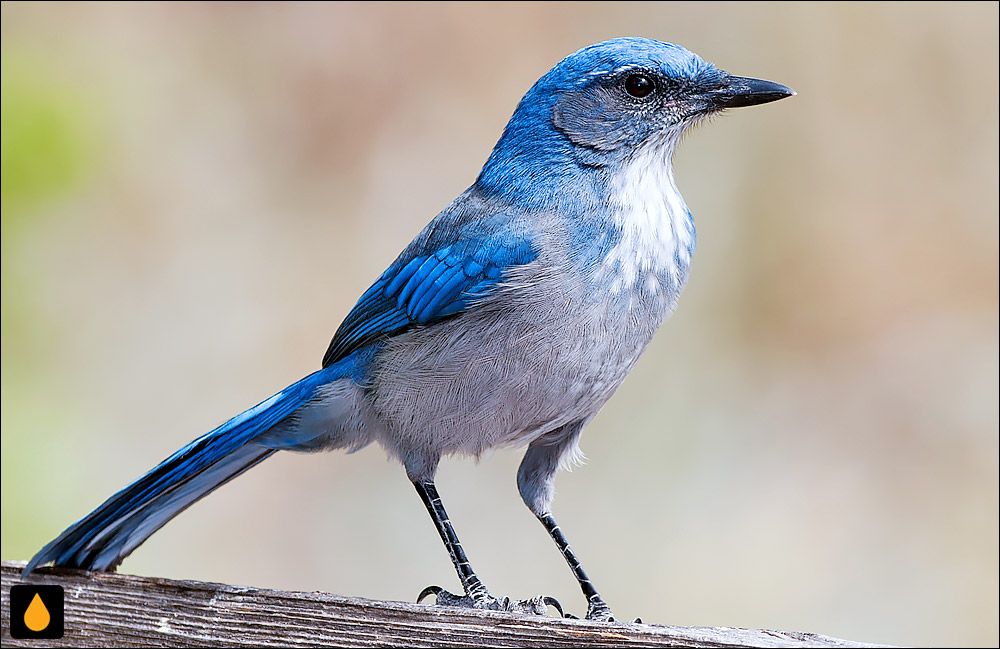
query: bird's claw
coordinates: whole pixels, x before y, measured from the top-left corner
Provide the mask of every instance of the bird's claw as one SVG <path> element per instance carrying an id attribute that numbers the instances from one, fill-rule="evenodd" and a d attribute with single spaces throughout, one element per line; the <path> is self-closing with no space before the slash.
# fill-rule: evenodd
<path id="1" fill-rule="evenodd" d="M 525 600 L 513 601 L 506 597 L 497 598 L 488 593 L 475 596 L 457 595 L 446 590 L 439 586 L 433 585 L 423 589 L 416 600 L 418 604 L 431 595 L 435 596 L 435 605 L 513 612 L 543 616 L 547 614 L 547 607 L 551 606 L 557 610 L 560 617 L 568 619 L 579 619 L 578 616 L 565 612 L 558 600 L 550 596 L 537 597 Z M 609 606 L 601 599 L 594 599 L 589 602 L 586 620 L 611 623 L 619 622 L 613 615 Z M 642 624 L 641 618 L 635 618 L 631 623 Z"/>
<path id="2" fill-rule="evenodd" d="M 547 606 L 551 606 L 557 610 L 560 617 L 565 617 L 566 615 L 559 601 L 554 598 L 549 596 L 546 596 L 542 598 L 543 603 Z"/>
<path id="3" fill-rule="evenodd" d="M 601 622 L 616 623 L 617 621 L 614 617 L 610 608 L 599 596 L 593 598 L 589 601 L 586 619 L 588 620 Z"/>
<path id="4" fill-rule="evenodd" d="M 423 589 L 416 600 L 416 603 L 421 603 L 423 599 L 430 595 L 437 595 L 442 592 L 446 592 L 440 586 L 432 585 Z"/>
<path id="5" fill-rule="evenodd" d="M 602 602 L 596 603 L 592 601 L 588 608 L 587 620 L 611 623 L 621 623 L 613 615 L 606 603 Z M 642 619 L 636 616 L 629 624 L 643 624 Z M 578 617 L 568 614 L 563 617 L 578 619 Z"/>
<path id="6" fill-rule="evenodd" d="M 428 586 L 422 590 L 417 599 L 417 604 L 430 595 L 435 595 L 435 605 L 512 612 L 543 616 L 547 614 L 547 607 L 551 606 L 558 610 L 560 616 L 565 615 L 559 601 L 551 597 L 536 597 L 524 600 L 512 600 L 507 597 L 495 597 L 487 592 L 476 596 L 462 595 L 457 595 L 437 586 Z"/>

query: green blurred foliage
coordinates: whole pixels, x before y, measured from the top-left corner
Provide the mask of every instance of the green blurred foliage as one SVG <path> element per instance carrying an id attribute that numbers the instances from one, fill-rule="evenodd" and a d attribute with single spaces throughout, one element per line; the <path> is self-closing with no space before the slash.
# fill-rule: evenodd
<path id="1" fill-rule="evenodd" d="M 2 225 L 5 238 L 19 222 L 30 218 L 39 205 L 65 195 L 93 165 L 93 150 L 87 137 L 88 125 L 84 103 L 76 90 L 48 76 L 43 65 L 23 59 L 3 50 L 0 54 L 0 119 L 0 203 L 2 207 Z"/>
<path id="2" fill-rule="evenodd" d="M 95 171 L 99 163 L 95 141 L 96 132 L 93 103 L 75 81 L 68 80 L 43 56 L 34 56 L 29 48 L 0 49 L 0 179 L 0 229 L 2 233 L 0 276 L 3 297 L 1 314 L 3 355 L 2 420 L 4 456 L 2 482 L 4 493 L 20 493 L 37 478 L 39 456 L 36 436 L 44 431 L 70 427 L 75 419 L 72 397 L 59 407 L 51 407 L 52 374 L 58 372 L 51 342 L 63 335 L 72 324 L 51 315 L 45 306 L 45 286 L 38 265 L 49 263 L 44 255 L 35 254 L 39 237 L 43 237 L 54 206 L 71 197 Z M 16 543 L 35 535 L 35 523 L 46 520 L 31 498 L 5 499 L 4 507 L 18 524 L 4 534 Z M 14 430 L 36 434 L 11 435 Z M 58 451 L 44 455 L 58 458 Z"/>
<path id="3" fill-rule="evenodd" d="M 95 169 L 97 159 L 94 139 L 96 132 L 93 108 L 78 85 L 54 71 L 53 66 L 25 49 L 4 48 L 0 52 L 0 202 L 2 237 L 2 286 L 3 294 L 2 323 L 4 339 L 17 338 L 19 345 L 4 345 L 6 365 L 23 357 L 36 358 L 43 350 L 28 347 L 26 342 L 39 336 L 38 308 L 34 301 L 38 291 L 37 275 L 25 267 L 20 238 L 33 221 L 46 218 L 48 208 L 61 199 L 67 198 Z M 30 366 L 19 369 L 19 374 L 31 370 Z"/>

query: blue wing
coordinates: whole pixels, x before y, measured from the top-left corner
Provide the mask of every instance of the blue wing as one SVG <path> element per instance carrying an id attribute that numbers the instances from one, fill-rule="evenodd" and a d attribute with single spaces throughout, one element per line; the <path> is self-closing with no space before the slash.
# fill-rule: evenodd
<path id="1" fill-rule="evenodd" d="M 481 227 L 468 239 L 460 239 L 444 245 L 432 245 L 435 239 L 442 239 L 440 228 L 436 229 L 431 225 L 362 296 L 337 331 L 324 357 L 323 366 L 329 366 L 352 352 L 377 340 L 400 333 L 415 325 L 431 324 L 466 310 L 477 298 L 487 295 L 498 283 L 510 267 L 531 262 L 537 255 L 524 233 L 512 234 L 508 229 L 485 237 Z"/>

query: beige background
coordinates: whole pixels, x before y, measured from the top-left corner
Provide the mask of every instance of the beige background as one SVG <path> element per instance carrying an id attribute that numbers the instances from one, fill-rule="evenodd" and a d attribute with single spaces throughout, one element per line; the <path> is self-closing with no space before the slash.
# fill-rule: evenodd
<path id="1" fill-rule="evenodd" d="M 589 464 L 559 478 L 555 513 L 602 592 L 620 616 L 667 623 L 772 627 L 898 644 L 998 644 L 998 4 L 855 4 L 165 5 L 4 3 L 2 10 L 3 103 L 2 557 L 24 560 L 60 530 L 189 440 L 316 368 L 329 338 L 354 301 L 428 219 L 471 183 L 522 93 L 561 57 L 588 43 L 624 34 L 676 41 L 732 72 L 788 83 L 800 96 L 772 105 L 729 113 L 689 135 L 676 157 L 677 180 L 698 223 L 699 248 L 681 305 L 619 393 L 583 436 Z M 400 468 L 373 447 L 355 455 L 277 456 L 186 512 L 124 562 L 126 572 L 410 601 L 427 583 L 458 587 L 446 553 Z M 585 609 L 575 583 L 544 531 L 521 504 L 513 482 L 519 451 L 444 462 L 438 485 L 474 564 L 492 591 L 513 596 L 552 594 L 578 614 Z"/>

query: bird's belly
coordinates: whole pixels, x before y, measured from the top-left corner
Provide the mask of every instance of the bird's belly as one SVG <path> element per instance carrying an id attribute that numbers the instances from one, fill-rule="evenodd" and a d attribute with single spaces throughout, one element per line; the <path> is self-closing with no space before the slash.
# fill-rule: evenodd
<path id="1" fill-rule="evenodd" d="M 525 443 L 560 426 L 594 416 L 621 384 L 661 322 L 665 308 L 654 300 L 601 301 L 577 294 L 535 291 L 530 299 L 519 299 L 516 293 L 501 296 L 455 318 L 407 333 L 388 341 L 379 355 L 369 395 L 384 432 L 383 446 L 401 457 L 417 452 L 478 454 L 494 446 Z"/>

